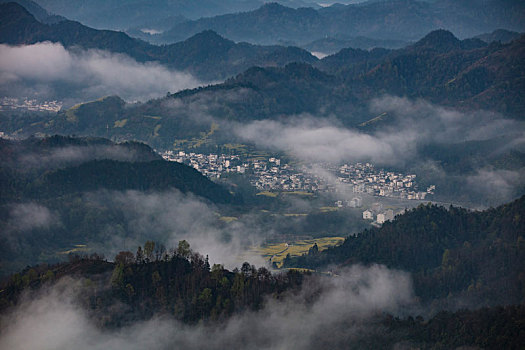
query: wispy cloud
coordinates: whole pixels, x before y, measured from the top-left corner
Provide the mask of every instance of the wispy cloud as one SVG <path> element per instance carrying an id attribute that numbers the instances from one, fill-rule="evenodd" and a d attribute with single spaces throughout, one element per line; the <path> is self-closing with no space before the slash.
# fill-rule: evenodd
<path id="1" fill-rule="evenodd" d="M 9 213 L 9 218 L 7 223 L 8 231 L 25 232 L 34 229 L 47 229 L 51 227 L 59 225 L 60 221 L 56 213 L 54 213 L 46 207 L 32 202 L 23 203 L 13 204 Z"/>

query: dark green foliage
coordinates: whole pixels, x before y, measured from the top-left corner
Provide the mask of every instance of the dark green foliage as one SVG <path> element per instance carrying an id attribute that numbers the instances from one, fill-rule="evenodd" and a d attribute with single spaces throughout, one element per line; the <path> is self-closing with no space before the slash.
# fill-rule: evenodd
<path id="1" fill-rule="evenodd" d="M 44 286 L 49 286 L 55 281 L 65 276 L 81 278 L 92 282 L 88 284 L 84 283 L 83 303 L 100 325 L 107 327 L 121 326 L 136 320 L 148 319 L 157 314 L 168 314 L 186 323 L 195 323 L 201 320 L 218 320 L 245 310 L 257 310 L 263 307 L 265 297 L 272 295 L 276 297 L 290 290 L 297 290 L 302 284 L 303 276 L 296 272 L 274 275 L 264 267 L 257 269 L 245 262 L 240 270 L 229 271 L 216 264 L 211 271 L 207 260 L 198 254 L 190 251 L 187 257 L 181 256 L 179 252 L 171 253 L 166 252 L 161 256 L 154 257 L 151 261 L 141 260 L 132 263 L 129 258 L 122 261 L 121 256 L 129 255 L 129 251 L 118 253 L 119 261 L 114 263 L 103 261 L 98 256 L 86 257 L 72 257 L 71 262 L 53 266 L 41 265 L 11 276 L 3 283 L 0 298 L 0 312 L 4 311 L 10 306 L 16 305 L 22 291 L 26 289 L 36 290 Z M 122 302 L 127 308 L 114 306 Z"/>
<path id="2" fill-rule="evenodd" d="M 425 321 L 420 315 L 414 319 L 411 315 L 404 319 L 395 318 L 387 316 L 380 323 L 385 327 L 385 331 L 377 335 L 373 343 L 378 349 L 395 343 L 404 344 L 407 348 L 428 349 L 445 349 L 468 348 L 472 347 L 486 349 L 522 349 L 525 341 L 525 334 L 523 330 L 525 319 L 525 306 L 520 305 L 502 307 L 484 308 L 476 310 L 459 310 L 455 312 L 442 311 Z"/>
<path id="3" fill-rule="evenodd" d="M 470 212 L 464 209 L 452 207 L 447 209 L 433 205 L 421 206 L 397 217 L 394 221 L 385 223 L 382 227 L 366 230 L 355 236 L 348 237 L 342 245 L 328 249 L 318 254 L 310 253 L 300 257 L 287 259 L 285 265 L 291 267 L 317 268 L 331 264 L 346 265 L 358 263 L 368 264 L 377 263 L 412 272 L 414 280 L 416 294 L 425 300 L 429 300 L 462 295 L 482 304 L 489 305 L 504 303 L 522 303 L 525 299 L 525 251 L 523 242 L 525 238 L 525 196 L 515 202 L 482 212 Z"/>

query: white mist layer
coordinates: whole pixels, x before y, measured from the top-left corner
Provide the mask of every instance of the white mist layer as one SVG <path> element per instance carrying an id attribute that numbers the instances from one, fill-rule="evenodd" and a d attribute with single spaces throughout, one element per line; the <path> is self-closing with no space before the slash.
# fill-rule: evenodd
<path id="1" fill-rule="evenodd" d="M 95 349 L 211 349 L 314 349 L 324 346 L 336 347 L 351 342 L 358 337 L 374 330 L 374 326 L 368 323 L 371 317 L 382 312 L 394 313 L 404 306 L 413 303 L 411 279 L 408 274 L 377 265 L 369 267 L 355 266 L 343 271 L 339 277 L 323 278 L 322 294 L 309 305 L 304 302 L 309 292 L 307 283 L 298 295 L 289 295 L 281 300 L 268 300 L 264 308 L 257 312 L 249 312 L 230 318 L 217 327 L 199 325 L 193 326 L 184 325 L 171 319 L 167 316 L 139 322 L 117 330 L 99 330 L 75 301 L 81 284 L 68 279 L 59 282 L 57 286 L 42 293 L 39 297 L 26 299 L 16 310 L 2 319 L 2 323 L 6 325 L 0 336 L 0 348 L 13 350 L 24 349 L 42 350 L 47 349 L 76 349 L 80 350 Z"/>
<path id="2" fill-rule="evenodd" d="M 123 54 L 118 54 L 100 50 L 68 50 L 58 43 L 43 42 L 31 45 L 18 46 L 0 45 L 0 92 L 11 94 L 16 91 L 20 96 L 63 99 L 66 93 L 68 98 L 86 100 L 108 95 L 117 95 L 129 101 L 152 99 L 165 95 L 168 91 L 173 92 L 197 86 L 201 83 L 190 74 L 169 69 L 164 66 L 154 62 L 141 63 Z"/>

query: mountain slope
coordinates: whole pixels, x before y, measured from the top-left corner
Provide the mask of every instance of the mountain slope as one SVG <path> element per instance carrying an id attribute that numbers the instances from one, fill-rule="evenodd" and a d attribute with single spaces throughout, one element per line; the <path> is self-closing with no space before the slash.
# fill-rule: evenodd
<path id="1" fill-rule="evenodd" d="M 31 138 L 20 141 L 1 140 L 0 150 L 5 156 L 0 163 L 2 169 L 11 173 L 11 178 L 4 179 L 2 185 L 3 201 L 22 197 L 38 199 L 43 198 L 50 198 L 104 189 L 109 190 L 120 190 L 161 191 L 173 188 L 185 193 L 189 192 L 218 203 L 230 202 L 232 198 L 228 191 L 212 182 L 193 168 L 177 163 L 164 161 L 146 145 L 138 143 L 127 143 L 116 144 L 106 139 L 90 138 L 75 138 L 59 136 L 54 136 L 41 139 Z M 18 188 L 10 193 L 7 184 L 16 183 Z"/>
<path id="2" fill-rule="evenodd" d="M 66 19 L 61 16 L 55 15 L 50 13 L 45 9 L 40 6 L 35 2 L 31 0 L 0 0 L 0 4 L 12 2 L 18 3 L 26 9 L 39 21 L 43 23 L 49 23 L 47 24 L 55 23 L 61 21 Z"/>
<path id="3" fill-rule="evenodd" d="M 185 91 L 146 103 L 128 106 L 119 98 L 111 97 L 83 104 L 54 116 L 44 116 L 32 118 L 5 117 L 0 124 L 3 130 L 22 136 L 37 132 L 107 136 L 120 140 L 134 138 L 160 148 L 170 148 L 175 142 L 194 139 L 212 143 L 229 134 L 227 122 L 280 118 L 284 116 L 308 113 L 318 116 L 334 116 L 350 128 L 371 119 L 368 107 L 371 100 L 387 94 L 415 98 L 424 98 L 434 103 L 464 110 L 484 109 L 499 112 L 519 120 L 525 115 L 525 104 L 520 92 L 524 90 L 525 66 L 523 60 L 525 45 L 524 37 L 507 44 L 495 43 L 488 45 L 479 40 L 458 40 L 450 32 L 438 31 L 430 34 L 418 42 L 406 48 L 397 50 L 375 49 L 371 51 L 347 49 L 315 63 L 316 68 L 304 63 L 292 63 L 282 67 L 253 67 L 221 84 Z M 211 31 L 198 35 L 215 42 L 217 52 L 223 50 L 226 56 L 210 57 L 206 51 L 189 41 L 179 45 L 203 62 L 226 60 L 229 54 L 246 44 L 235 44 L 226 40 L 213 40 L 217 35 Z M 191 64 L 190 60 L 179 60 L 179 65 Z M 205 116 L 211 116 L 218 129 L 212 126 L 212 120 Z M 266 60 L 276 60 L 269 55 Z"/>

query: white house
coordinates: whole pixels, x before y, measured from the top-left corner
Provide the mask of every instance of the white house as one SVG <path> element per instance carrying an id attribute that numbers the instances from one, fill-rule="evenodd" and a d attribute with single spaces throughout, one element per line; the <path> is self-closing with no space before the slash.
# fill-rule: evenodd
<path id="1" fill-rule="evenodd" d="M 368 220 L 373 220 L 373 213 L 369 210 L 365 210 L 363 213 L 363 219 Z"/>

